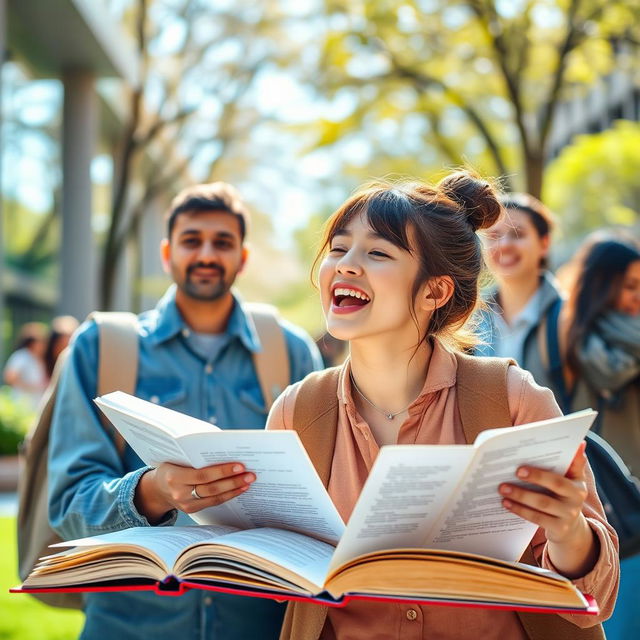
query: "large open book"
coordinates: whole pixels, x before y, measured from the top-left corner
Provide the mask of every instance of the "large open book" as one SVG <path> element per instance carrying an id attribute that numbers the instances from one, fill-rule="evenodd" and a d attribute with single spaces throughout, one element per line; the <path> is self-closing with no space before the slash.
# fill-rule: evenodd
<path id="1" fill-rule="evenodd" d="M 497 487 L 503 481 L 515 482 L 515 469 L 525 462 L 564 473 L 596 414 L 591 410 L 517 427 L 484 431 L 473 445 L 399 445 L 382 447 L 346 528 L 294 431 L 220 431 L 211 425 L 115 391 L 97 400 L 104 412 L 145 462 L 153 465 L 163 461 L 199 467 L 221 461 L 240 461 L 257 474 L 257 480 L 246 493 L 223 505 L 194 514 L 203 526 L 138 528 L 58 544 L 65 550 L 43 559 L 22 586 L 21 591 L 50 590 L 175 589 L 204 588 L 286 599 L 307 598 L 338 605 L 354 597 L 377 598 L 513 608 L 593 613 L 598 610 L 592 599 L 579 593 L 570 581 L 548 571 L 517 562 L 537 527 L 503 509 Z"/>

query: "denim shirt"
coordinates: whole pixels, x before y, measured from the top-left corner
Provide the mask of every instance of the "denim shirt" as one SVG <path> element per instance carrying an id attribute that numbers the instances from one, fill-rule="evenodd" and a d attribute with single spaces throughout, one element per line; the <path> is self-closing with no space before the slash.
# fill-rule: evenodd
<path id="1" fill-rule="evenodd" d="M 59 384 L 49 443 L 49 515 L 52 526 L 63 539 L 73 539 L 135 526 L 149 526 L 149 522 L 134 508 L 134 495 L 139 478 L 148 469 L 128 446 L 122 457 L 100 421 L 93 399 L 97 394 L 98 328 L 94 322 L 87 322 L 76 335 Z M 220 428 L 264 428 L 267 415 L 251 354 L 260 348 L 259 338 L 237 298 L 224 337 L 224 343 L 209 362 L 196 354 L 188 344 L 189 330 L 175 305 L 175 287 L 171 287 L 156 308 L 139 316 L 139 362 L 136 396 L 217 424 Z M 195 590 L 178 597 L 167 597 L 145 592 L 91 593 L 85 597 L 86 620 L 81 639 L 93 640 L 107 636 L 119 639 L 155 640 L 174 637 L 189 640 L 244 640 L 248 638 L 278 638 L 285 605 L 266 600 Z M 292 383 L 322 366 L 319 352 L 310 337 L 300 329 L 281 320 L 285 333 Z M 171 512 L 160 525 L 193 524 L 192 520 L 183 513 Z"/>

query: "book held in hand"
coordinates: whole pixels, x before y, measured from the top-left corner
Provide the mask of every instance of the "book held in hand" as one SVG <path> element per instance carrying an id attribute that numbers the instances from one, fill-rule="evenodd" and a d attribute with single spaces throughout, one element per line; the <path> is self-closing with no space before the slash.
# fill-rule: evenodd
<path id="1" fill-rule="evenodd" d="M 596 412 L 588 410 L 527 425 L 481 432 L 473 445 L 395 445 L 382 447 L 346 528 L 294 431 L 219 430 L 211 425 L 116 391 L 97 400 L 98 404 L 144 462 L 153 466 L 165 461 L 195 467 L 230 461 L 241 462 L 258 477 L 248 491 L 225 504 L 191 515 L 201 526 L 135 528 L 58 544 L 62 551 L 43 559 L 17 591 L 154 589 L 160 593 L 176 593 L 192 587 L 282 599 L 307 599 L 339 606 L 353 598 L 383 599 L 544 611 L 597 613 L 597 606 L 589 596 L 582 595 L 568 579 L 543 569 L 518 562 L 537 527 L 504 509 L 497 488 L 501 482 L 517 482 L 515 471 L 523 463 L 565 473 Z"/>

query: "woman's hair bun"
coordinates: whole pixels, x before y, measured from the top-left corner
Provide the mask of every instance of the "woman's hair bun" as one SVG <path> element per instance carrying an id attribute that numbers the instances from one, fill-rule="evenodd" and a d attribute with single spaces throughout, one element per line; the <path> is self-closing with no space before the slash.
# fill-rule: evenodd
<path id="1" fill-rule="evenodd" d="M 474 231 L 492 226 L 498 219 L 502 210 L 498 197 L 498 193 L 491 183 L 472 172 L 467 170 L 463 170 L 452 173 L 439 182 L 438 186 L 445 195 L 456 202 L 462 209 L 469 223 Z"/>

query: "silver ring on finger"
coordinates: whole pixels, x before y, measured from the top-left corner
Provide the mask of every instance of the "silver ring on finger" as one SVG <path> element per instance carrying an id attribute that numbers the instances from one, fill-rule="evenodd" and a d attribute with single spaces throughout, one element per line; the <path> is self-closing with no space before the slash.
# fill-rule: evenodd
<path id="1" fill-rule="evenodd" d="M 199 495 L 197 491 L 197 485 L 195 485 L 192 487 L 191 494 L 192 498 L 196 500 L 198 500 L 202 499 L 202 496 Z"/>

